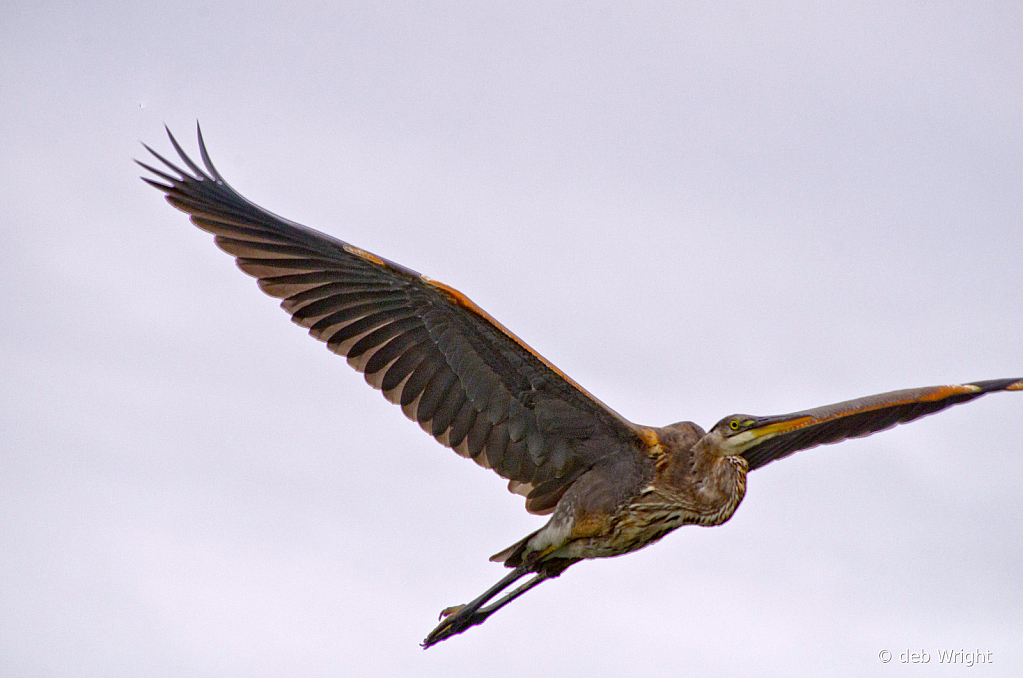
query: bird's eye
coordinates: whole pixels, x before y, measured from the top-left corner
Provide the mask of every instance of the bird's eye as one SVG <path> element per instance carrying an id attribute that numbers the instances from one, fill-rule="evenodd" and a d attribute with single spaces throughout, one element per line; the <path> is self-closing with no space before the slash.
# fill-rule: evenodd
<path id="1" fill-rule="evenodd" d="M 740 428 L 740 424 L 739 420 L 735 419 L 734 419 L 730 422 L 729 426 L 731 430 L 736 431 Z"/>

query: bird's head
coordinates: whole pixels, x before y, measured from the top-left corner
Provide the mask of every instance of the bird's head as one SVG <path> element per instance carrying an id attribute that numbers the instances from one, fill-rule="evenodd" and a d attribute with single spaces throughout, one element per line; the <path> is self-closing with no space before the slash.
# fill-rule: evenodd
<path id="1" fill-rule="evenodd" d="M 807 415 L 786 415 L 762 417 L 740 414 L 736 414 L 723 418 L 713 426 L 701 442 L 710 452 L 724 456 L 742 454 L 750 447 L 791 429 L 797 420 L 805 420 Z"/>

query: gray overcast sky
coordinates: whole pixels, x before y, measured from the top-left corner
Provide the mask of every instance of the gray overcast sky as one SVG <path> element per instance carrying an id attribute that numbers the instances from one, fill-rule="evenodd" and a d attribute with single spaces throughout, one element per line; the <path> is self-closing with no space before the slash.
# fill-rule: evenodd
<path id="1" fill-rule="evenodd" d="M 751 474 L 747 497 L 729 524 L 712 530 L 689 527 L 634 555 L 578 565 L 469 632 L 424 653 L 417 646 L 443 607 L 469 600 L 504 574 L 486 558 L 541 525 L 496 477 L 440 447 L 299 328 L 202 234 L 138 179 L 141 140 L 166 153 L 165 122 L 191 151 L 198 118 L 218 169 L 247 197 L 277 213 L 340 237 L 459 288 L 609 405 L 636 422 L 658 425 L 689 418 L 706 427 L 730 412 L 781 413 L 891 389 L 1023 375 L 1023 12 L 1020 3 L 575 3 L 317 3 L 298 9 L 263 3 L 7 3 L 0 10 L 0 283 L 0 673 L 14 676 L 549 675 L 882 676 L 938 674 L 938 649 L 991 650 L 994 664 L 971 669 L 983 676 L 1023 676 L 1023 398 L 1001 393 L 874 437 L 804 452 Z M 931 665 L 913 670 L 897 656 L 908 648 L 928 651 Z"/>

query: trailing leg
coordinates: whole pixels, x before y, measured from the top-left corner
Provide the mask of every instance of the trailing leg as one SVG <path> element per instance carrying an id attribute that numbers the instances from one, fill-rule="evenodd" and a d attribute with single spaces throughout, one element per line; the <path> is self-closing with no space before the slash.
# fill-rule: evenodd
<path id="1" fill-rule="evenodd" d="M 445 609 L 441 614 L 441 622 L 427 637 L 421 645 L 426 648 L 446 638 L 461 632 L 480 621 L 471 621 L 478 610 L 496 595 L 522 577 L 530 573 L 530 568 L 524 564 L 516 568 L 493 586 L 468 604 Z"/>
<path id="2" fill-rule="evenodd" d="M 475 625 L 483 623 L 489 616 L 543 581 L 558 576 L 576 560 L 559 560 L 544 562 L 538 567 L 532 564 L 523 563 L 476 599 L 465 605 L 446 609 L 441 614 L 441 622 L 427 637 L 422 644 L 425 649 L 445 639 L 462 632 Z M 535 576 L 489 606 L 483 607 L 486 603 L 522 577 L 536 571 Z"/>

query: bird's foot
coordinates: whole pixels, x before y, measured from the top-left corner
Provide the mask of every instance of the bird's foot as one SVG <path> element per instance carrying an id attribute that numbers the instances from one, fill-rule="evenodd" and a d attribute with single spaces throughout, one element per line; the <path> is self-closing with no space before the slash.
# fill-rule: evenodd
<path id="1" fill-rule="evenodd" d="M 421 645 L 424 649 L 450 637 L 463 632 L 472 626 L 482 623 L 489 616 L 490 612 L 483 611 L 478 608 L 471 608 L 465 605 L 458 605 L 446 608 L 440 613 L 440 622 L 437 626 L 426 638 Z"/>

